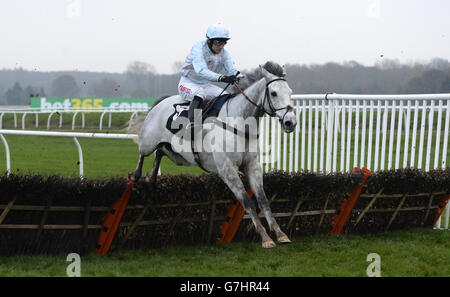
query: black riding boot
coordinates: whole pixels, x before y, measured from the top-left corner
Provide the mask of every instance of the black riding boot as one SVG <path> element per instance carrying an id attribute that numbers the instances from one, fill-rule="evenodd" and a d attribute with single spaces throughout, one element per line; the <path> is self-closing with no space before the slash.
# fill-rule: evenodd
<path id="1" fill-rule="evenodd" d="M 203 100 L 201 97 L 195 96 L 191 102 L 189 108 L 188 113 L 188 117 L 191 124 L 191 128 L 193 127 L 194 121 L 194 110 L 197 109 L 201 109 L 201 106 L 203 102 Z M 201 122 L 201 117 L 200 120 Z"/>
<path id="2" fill-rule="evenodd" d="M 191 140 L 192 148 L 195 148 L 193 147 L 194 141 L 194 131 L 195 133 L 194 126 L 194 122 L 201 125 L 202 120 L 201 111 L 201 106 L 203 102 L 203 100 L 201 97 L 195 96 L 191 102 L 189 108 L 188 113 L 188 117 L 190 122 L 191 134 Z M 194 117 L 194 110 L 196 109 L 200 109 L 200 115 L 196 120 Z"/>

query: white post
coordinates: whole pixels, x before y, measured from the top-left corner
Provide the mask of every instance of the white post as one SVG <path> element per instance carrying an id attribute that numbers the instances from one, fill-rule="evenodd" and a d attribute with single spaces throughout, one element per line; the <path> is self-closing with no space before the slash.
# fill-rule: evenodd
<path id="1" fill-rule="evenodd" d="M 438 161 L 439 157 L 440 143 L 441 131 L 442 111 L 443 107 L 442 102 L 442 100 L 439 100 L 438 116 L 437 123 L 436 135 L 435 152 L 435 156 L 433 169 L 437 169 L 439 166 Z"/>
<path id="2" fill-rule="evenodd" d="M 301 152 L 300 167 L 302 170 L 306 170 L 305 163 L 306 137 L 306 100 L 303 100 L 302 109 L 302 122 L 301 126 L 302 130 L 301 137 Z"/>
<path id="3" fill-rule="evenodd" d="M 354 150 L 354 157 L 353 166 L 354 168 L 358 167 L 358 159 L 359 135 L 359 117 L 360 107 L 359 109 L 360 103 L 358 99 L 356 103 L 355 122 L 355 127 L 354 131 L 355 131 Z"/>
<path id="4" fill-rule="evenodd" d="M 358 167 L 362 168 L 366 165 L 364 163 L 365 161 L 365 157 L 366 151 L 365 147 L 366 137 L 366 119 L 367 105 L 367 101 L 364 101 L 363 104 L 362 126 L 361 145 L 361 149 L 360 166 Z"/>
<path id="5" fill-rule="evenodd" d="M 327 111 L 325 107 L 325 99 L 324 101 L 323 99 L 321 109 L 322 107 L 321 126 L 321 133 L 320 152 L 320 163 L 319 170 L 320 172 L 324 172 L 324 162 L 325 156 L 324 152 L 325 142 L 325 130 L 326 123 Z"/>
<path id="6" fill-rule="evenodd" d="M 403 101 L 400 101 L 399 111 L 399 115 L 397 131 L 397 139 L 396 152 L 395 165 L 394 169 L 399 169 L 400 154 L 401 146 L 402 127 L 403 121 L 402 123 L 403 117 Z"/>
<path id="7" fill-rule="evenodd" d="M 410 166 L 413 167 L 415 166 L 415 157 L 417 138 L 417 125 L 418 121 L 419 105 L 419 101 L 416 101 L 415 103 L 414 112 L 413 127 L 412 138 L 411 155 Z"/>
<path id="8" fill-rule="evenodd" d="M 298 170 L 300 153 L 299 152 L 299 137 L 303 137 L 304 136 L 300 134 L 300 115 L 301 113 L 303 117 L 303 113 L 300 109 L 300 103 L 298 100 L 295 105 L 296 107 L 296 115 L 297 125 L 295 129 L 295 136 L 292 132 L 289 136 L 290 146 L 290 152 L 292 149 L 292 147 L 294 147 L 294 161 L 293 159 L 294 165 L 294 171 L 297 172 Z M 290 157 L 289 159 L 290 161 L 289 166 L 292 167 L 291 165 L 292 160 L 292 156 L 290 153 Z M 293 141 L 293 146 L 291 144 Z"/>
<path id="9" fill-rule="evenodd" d="M 446 116 L 444 134 L 444 141 L 443 146 L 442 159 L 441 168 L 446 168 L 446 160 L 448 141 L 449 132 L 450 120 L 450 100 L 447 100 L 447 105 Z"/>
<path id="10" fill-rule="evenodd" d="M 428 132 L 427 147 L 426 152 L 425 167 L 425 171 L 429 171 L 430 167 L 431 152 L 432 136 L 433 129 L 434 115 L 434 101 L 431 101 L 430 112 L 429 110 L 428 127 Z"/>
<path id="11" fill-rule="evenodd" d="M 423 148 L 425 133 L 426 119 L 426 115 L 427 101 L 423 100 L 422 110 L 421 125 L 419 141 L 419 147 L 418 164 L 417 168 L 423 169 Z"/>
<path id="12" fill-rule="evenodd" d="M 407 108 L 405 124 L 405 134 L 404 151 L 403 168 L 406 168 L 407 166 L 408 155 L 409 149 L 409 142 L 410 122 L 411 106 L 411 102 L 409 99 L 407 102 Z"/>
<path id="13" fill-rule="evenodd" d="M 314 156 L 313 171 L 316 172 L 317 172 L 317 166 L 319 161 L 318 156 L 318 149 L 319 129 L 319 100 L 316 100 L 315 109 L 315 124 L 314 143 Z"/>
<path id="14" fill-rule="evenodd" d="M 381 115 L 382 111 L 381 106 L 381 100 L 379 100 L 378 102 L 377 111 L 376 124 L 376 128 L 375 137 L 376 135 L 375 144 L 375 148 L 374 165 L 373 169 L 374 171 L 378 170 L 379 166 L 379 152 L 380 146 L 379 148 L 380 143 Z"/>
<path id="15" fill-rule="evenodd" d="M 346 100 L 342 100 L 342 107 L 341 112 L 342 116 L 341 121 L 341 153 L 340 168 L 339 172 L 345 172 L 345 155 L 346 141 L 345 143 L 346 137 Z"/>
<path id="16" fill-rule="evenodd" d="M 388 101 L 385 101 L 385 104 L 383 113 L 382 134 L 381 153 L 380 170 L 384 170 L 385 168 L 386 145 L 387 136 L 387 132 L 388 112 L 389 110 Z"/>
<path id="17" fill-rule="evenodd" d="M 392 169 L 393 159 L 393 148 L 394 142 L 395 126 L 396 106 L 396 102 L 394 101 L 392 101 L 392 105 L 390 129 L 389 147 L 388 158 L 388 164 L 387 169 L 390 170 Z"/>
<path id="18" fill-rule="evenodd" d="M 327 123 L 327 137 L 326 158 L 326 173 L 330 173 L 331 172 L 332 164 L 332 147 L 333 141 L 334 127 L 334 115 L 335 117 L 334 106 L 335 104 L 333 100 L 329 100 L 328 116 Z"/>
<path id="19" fill-rule="evenodd" d="M 107 110 L 103 111 L 100 117 L 99 124 L 99 130 L 102 130 L 102 126 L 103 118 L 107 111 L 105 111 Z M 130 125 L 128 126 L 131 126 L 131 122 L 130 120 Z"/>
<path id="20" fill-rule="evenodd" d="M 47 124 L 47 130 L 50 130 L 51 120 L 52 115 L 56 112 L 53 111 L 51 112 L 50 113 L 48 117 Z"/>
<path id="21" fill-rule="evenodd" d="M 73 139 L 77 147 L 79 155 L 79 166 L 80 178 L 83 179 L 84 173 L 83 152 L 82 154 L 82 151 L 81 146 L 76 137 L 73 137 Z"/>
<path id="22" fill-rule="evenodd" d="M 370 170 L 373 170 L 372 163 L 372 145 L 373 131 L 373 127 L 374 107 L 374 102 L 372 99 L 370 102 L 369 122 L 369 129 L 368 142 L 367 159 L 366 168 Z"/>
<path id="23" fill-rule="evenodd" d="M 349 100 L 348 112 L 347 137 L 347 143 L 346 160 L 345 171 L 347 172 L 351 172 L 350 164 L 350 160 L 351 142 L 351 138 L 352 132 L 351 134 L 352 128 L 352 115 L 353 111 L 352 102 L 353 101 Z M 356 129 L 355 132 L 356 133 L 357 133 Z"/>
<path id="24" fill-rule="evenodd" d="M 0 129 L 2 129 L 2 125 L 3 117 L 5 113 L 6 112 L 2 112 L 0 115 Z"/>
<path id="25" fill-rule="evenodd" d="M 28 112 L 24 112 L 22 118 L 22 130 L 25 130 L 25 120 L 27 113 Z"/>
<path id="26" fill-rule="evenodd" d="M 10 158 L 10 152 L 8 144 L 3 134 L 0 134 L 0 138 L 1 138 L 5 148 L 6 156 L 6 169 L 7 175 L 9 175 L 11 171 Z"/>

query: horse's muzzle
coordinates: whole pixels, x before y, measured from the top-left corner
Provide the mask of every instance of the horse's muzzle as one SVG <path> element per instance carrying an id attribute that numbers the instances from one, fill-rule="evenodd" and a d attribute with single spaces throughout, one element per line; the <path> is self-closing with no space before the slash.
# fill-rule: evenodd
<path id="1" fill-rule="evenodd" d="M 288 112 L 284 117 L 282 124 L 282 128 L 285 132 L 289 133 L 294 131 L 297 124 L 297 121 L 294 113 L 292 112 Z"/>

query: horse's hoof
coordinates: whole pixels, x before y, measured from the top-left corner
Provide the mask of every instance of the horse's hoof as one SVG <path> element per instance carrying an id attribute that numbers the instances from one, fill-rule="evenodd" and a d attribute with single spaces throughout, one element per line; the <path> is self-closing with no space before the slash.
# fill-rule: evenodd
<path id="1" fill-rule="evenodd" d="M 273 240 L 269 240 L 267 241 L 262 243 L 262 247 L 265 248 L 272 248 L 276 246 L 275 242 L 271 241 Z"/>
<path id="2" fill-rule="evenodd" d="M 291 243 L 290 239 L 285 235 L 283 236 L 279 236 L 281 237 L 277 238 L 277 242 L 283 244 L 287 244 Z"/>

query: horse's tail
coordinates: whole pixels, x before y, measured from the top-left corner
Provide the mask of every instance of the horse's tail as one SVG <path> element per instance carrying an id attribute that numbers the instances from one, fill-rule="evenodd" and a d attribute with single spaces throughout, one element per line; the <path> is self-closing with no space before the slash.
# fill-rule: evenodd
<path id="1" fill-rule="evenodd" d="M 149 111 L 142 115 L 137 115 L 139 116 L 134 117 L 129 121 L 125 124 L 127 125 L 126 132 L 129 134 L 139 134 L 142 126 L 149 112 L 158 104 L 162 101 L 171 96 L 163 96 L 155 101 L 155 102 L 149 110 Z M 139 144 L 139 141 L 138 137 L 133 139 L 135 143 Z"/>
<path id="2" fill-rule="evenodd" d="M 127 125 L 126 132 L 129 134 L 139 134 L 142 126 L 148 113 L 148 112 L 143 115 L 139 115 L 134 117 L 129 121 L 125 124 Z M 133 137 L 133 141 L 138 144 L 139 144 L 139 142 L 138 137 L 134 138 Z"/>

